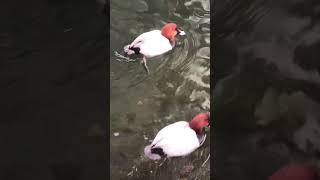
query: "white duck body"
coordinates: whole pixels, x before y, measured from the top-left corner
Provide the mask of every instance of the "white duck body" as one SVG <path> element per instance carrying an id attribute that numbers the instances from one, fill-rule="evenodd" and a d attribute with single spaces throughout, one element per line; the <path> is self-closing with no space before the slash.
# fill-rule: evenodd
<path id="1" fill-rule="evenodd" d="M 161 148 L 166 156 L 169 157 L 185 156 L 191 153 L 203 144 L 206 137 L 204 133 L 202 136 L 197 135 L 195 131 L 191 129 L 188 122 L 184 121 L 180 121 L 169 125 L 160 130 L 151 144 L 145 147 L 144 151 L 145 155 L 154 160 L 160 159 L 162 157 L 158 154 L 152 153 L 150 149 L 157 148 Z"/>
<path id="2" fill-rule="evenodd" d="M 132 54 L 135 52 L 128 47 L 133 48 L 140 48 L 140 49 L 139 53 L 144 55 L 147 58 L 149 58 L 157 56 L 165 53 L 173 49 L 172 45 L 168 39 L 162 35 L 160 30 L 151 30 L 153 31 L 146 32 L 138 36 L 130 45 L 125 47 L 124 50 L 127 54 Z"/>

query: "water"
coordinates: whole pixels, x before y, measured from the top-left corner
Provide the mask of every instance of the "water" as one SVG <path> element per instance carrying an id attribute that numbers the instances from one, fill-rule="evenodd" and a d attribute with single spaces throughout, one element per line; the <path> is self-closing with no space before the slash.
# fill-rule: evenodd
<path id="1" fill-rule="evenodd" d="M 181 120 L 190 121 L 193 116 L 202 111 L 209 111 L 210 107 L 209 95 L 210 89 L 210 54 L 209 50 L 210 42 L 210 1 L 190 1 L 176 0 L 172 1 L 158 0 L 151 0 L 147 1 L 139 0 L 128 1 L 124 0 L 111 0 L 110 5 L 110 53 L 110 81 L 111 85 L 110 98 L 111 112 L 110 123 L 110 151 L 111 179 L 174 179 L 185 176 L 183 171 L 193 171 L 185 175 L 190 178 L 209 179 L 209 171 L 210 165 L 209 161 L 202 166 L 203 163 L 210 154 L 210 138 L 208 138 L 203 146 L 186 158 L 175 158 L 160 165 L 162 161 L 156 162 L 144 158 L 143 150 L 150 142 L 157 132 L 166 125 Z M 174 22 L 187 33 L 187 37 L 179 37 L 175 49 L 161 56 L 151 59 L 147 63 L 151 72 L 148 76 L 139 62 L 142 57 L 134 57 L 129 60 L 117 55 L 124 46 L 134 40 L 137 35 L 153 29 L 159 29 L 167 22 Z"/>
<path id="2" fill-rule="evenodd" d="M 281 166 L 289 162 L 306 161 L 319 164 L 319 156 L 320 148 L 319 139 L 320 127 L 319 122 L 320 114 L 319 89 L 320 85 L 319 62 L 319 25 L 320 5 L 319 1 L 257 1 L 218 1 L 213 9 L 215 13 L 213 17 L 216 29 L 214 46 L 215 50 L 214 73 L 212 92 L 215 122 L 214 148 L 214 168 L 215 180 L 222 180 L 237 179 L 250 180 L 265 179 Z"/>
<path id="3" fill-rule="evenodd" d="M 111 5 L 111 59 L 105 57 L 105 37 L 107 33 L 104 16 L 98 11 L 103 9 L 92 1 L 85 3 L 66 1 L 34 1 L 16 3 L 10 0 L 10 7 L 1 6 L 0 46 L 1 50 L 1 109 L 5 118 L 1 120 L 1 179 L 89 179 L 105 177 L 105 167 L 108 137 L 102 127 L 110 121 L 111 179 L 177 179 L 186 170 L 188 179 L 209 179 L 209 163 L 202 165 L 210 153 L 214 161 L 213 169 L 216 180 L 240 179 L 247 180 L 264 179 L 281 166 L 289 162 L 305 160 L 319 164 L 319 100 L 319 13 L 320 5 L 318 0 L 304 2 L 299 0 L 267 1 L 229 1 L 215 0 L 213 29 L 215 41 L 211 46 L 215 49 L 213 69 L 209 70 L 209 36 L 209 1 L 136 1 L 112 0 Z M 200 111 L 209 109 L 209 94 L 210 90 L 214 101 L 214 149 L 209 150 L 210 135 L 202 148 L 184 158 L 175 158 L 165 163 L 149 161 L 143 155 L 143 149 L 162 127 L 178 120 L 189 120 Z M 169 20 L 178 23 L 189 35 L 179 39 L 177 47 L 167 54 L 149 61 L 150 75 L 146 75 L 136 56 L 128 61 L 114 54 L 140 33 L 160 27 Z M 105 119 L 105 99 L 98 94 L 105 94 L 105 86 L 106 58 L 110 64 L 111 100 L 111 119 Z M 209 87 L 209 76 L 214 70 L 213 87 Z"/>
<path id="4" fill-rule="evenodd" d="M 0 24 L 1 94 L 1 111 L 0 142 L 1 146 L 0 179 L 31 179 L 35 180 L 54 179 L 100 179 L 107 176 L 106 166 L 108 145 L 104 127 L 107 122 L 105 113 L 107 84 L 105 76 L 106 72 L 106 43 L 107 31 L 106 16 L 102 12 L 102 7 L 94 1 L 79 1 L 69 0 L 65 1 L 37 0 L 29 1 L 6 1 L 0 5 Z"/>

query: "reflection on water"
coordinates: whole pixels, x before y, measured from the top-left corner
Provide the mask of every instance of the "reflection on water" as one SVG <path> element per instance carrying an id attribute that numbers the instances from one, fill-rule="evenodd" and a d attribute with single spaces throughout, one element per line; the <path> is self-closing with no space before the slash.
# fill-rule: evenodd
<path id="1" fill-rule="evenodd" d="M 34 180 L 57 179 L 99 179 L 106 176 L 106 168 L 108 144 L 104 128 L 106 123 L 105 116 L 105 98 L 101 98 L 106 94 L 105 68 L 107 27 L 106 18 L 99 9 L 99 5 L 94 1 L 80 1 L 72 0 L 62 1 L 42 0 L 20 1 L 3 0 L 0 7 L 0 72 L 1 109 L 0 132 L 1 159 L 0 166 L 0 179 L 30 179 Z M 95 126 L 100 132 L 88 132 L 91 126 Z"/>
<path id="2" fill-rule="evenodd" d="M 210 56 L 209 48 L 210 42 L 210 19 L 209 12 L 210 8 L 209 1 L 203 0 L 196 1 L 174 0 L 151 0 L 147 1 L 139 0 L 128 1 L 124 0 L 112 0 L 110 5 L 111 9 L 110 29 L 111 37 L 110 55 L 111 109 L 110 125 L 111 159 L 111 179 L 176 179 L 180 177 L 191 177 L 201 179 L 209 179 L 209 173 L 210 163 L 203 164 L 210 152 L 209 146 L 210 138 L 206 139 L 205 145 L 186 158 L 175 158 L 160 165 L 161 162 L 154 162 L 146 159 L 143 154 L 143 149 L 152 139 L 161 128 L 168 124 L 181 120 L 190 121 L 192 117 L 200 111 L 209 110 L 210 106 L 209 96 Z M 179 37 L 176 48 L 164 55 L 149 60 L 148 64 L 151 74 L 147 75 L 139 62 L 141 57 L 132 58 L 128 60 L 115 55 L 121 52 L 122 48 L 140 34 L 153 29 L 160 29 L 166 22 L 175 22 L 187 33 L 187 37 Z"/>
<path id="3" fill-rule="evenodd" d="M 216 50 L 214 68 L 214 81 L 215 87 L 211 89 L 214 102 L 214 115 L 216 120 L 214 156 L 216 179 L 241 179 L 248 180 L 265 179 L 281 166 L 288 162 L 299 161 L 308 161 L 319 165 L 320 104 L 319 93 L 320 88 L 319 59 L 319 29 L 320 1 L 292 1 L 284 0 L 282 1 L 249 1 L 245 3 L 237 1 L 217 2 L 216 13 L 213 19 L 217 19 L 216 37 L 214 46 Z M 251 17 L 260 17 L 253 21 Z"/>

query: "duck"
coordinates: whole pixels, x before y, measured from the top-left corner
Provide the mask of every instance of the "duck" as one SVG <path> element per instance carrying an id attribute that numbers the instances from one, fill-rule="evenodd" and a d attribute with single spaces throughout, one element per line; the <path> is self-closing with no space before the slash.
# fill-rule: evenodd
<path id="1" fill-rule="evenodd" d="M 200 113 L 193 118 L 190 122 L 183 121 L 179 121 L 172 124 L 168 125 L 159 131 L 150 145 L 148 145 L 144 148 L 144 152 L 145 156 L 152 160 L 158 160 L 162 158 L 178 157 L 185 156 L 189 155 L 198 148 L 205 142 L 206 136 L 204 131 L 204 127 L 210 126 L 210 113 Z"/>
<path id="2" fill-rule="evenodd" d="M 147 59 L 150 58 L 161 55 L 171 50 L 175 47 L 176 41 L 176 36 L 178 35 L 183 36 L 187 34 L 182 30 L 178 28 L 177 24 L 173 23 L 168 23 L 163 26 L 161 30 L 152 30 L 148 32 L 143 33 L 136 38 L 135 39 L 131 44 L 125 46 L 123 50 L 124 50 L 124 54 L 126 57 L 133 54 L 142 54 L 143 56 L 141 63 L 144 67 L 148 74 L 149 74 L 149 69 L 147 65 Z"/>
<path id="3" fill-rule="evenodd" d="M 284 166 L 278 170 L 273 173 L 268 179 L 269 180 L 317 180 L 320 178 L 317 168 L 311 164 L 307 162 L 304 162 L 300 163 L 291 163 Z"/>

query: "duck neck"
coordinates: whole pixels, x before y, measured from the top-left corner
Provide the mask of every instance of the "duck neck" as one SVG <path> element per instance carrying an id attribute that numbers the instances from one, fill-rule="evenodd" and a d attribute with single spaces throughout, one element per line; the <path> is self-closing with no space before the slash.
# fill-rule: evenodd
<path id="1" fill-rule="evenodd" d="M 172 47 L 175 47 L 176 43 L 176 41 L 170 41 Z"/>
<path id="2" fill-rule="evenodd" d="M 190 128 L 194 130 L 195 131 L 197 135 L 203 134 L 203 128 L 198 125 L 200 124 L 194 121 L 192 121 L 190 122 L 189 123 Z"/>
<path id="3" fill-rule="evenodd" d="M 164 34 L 161 35 L 168 39 L 172 46 L 175 46 L 176 40 L 176 38 L 172 36 L 167 36 Z"/>

